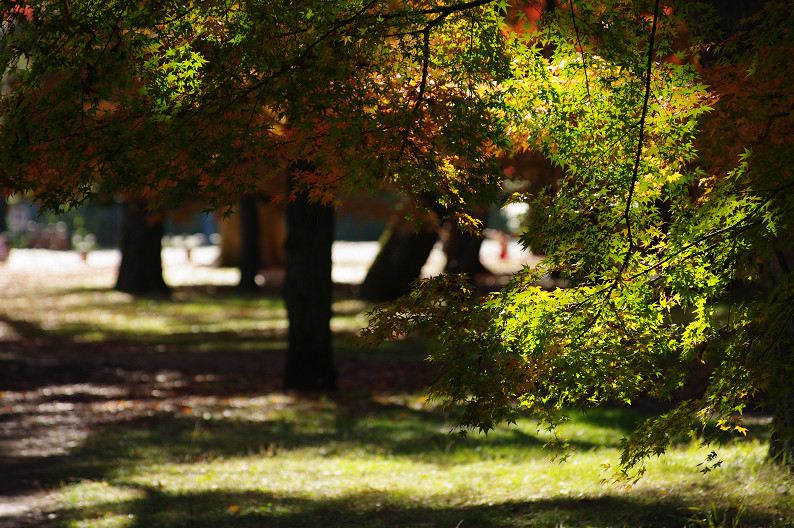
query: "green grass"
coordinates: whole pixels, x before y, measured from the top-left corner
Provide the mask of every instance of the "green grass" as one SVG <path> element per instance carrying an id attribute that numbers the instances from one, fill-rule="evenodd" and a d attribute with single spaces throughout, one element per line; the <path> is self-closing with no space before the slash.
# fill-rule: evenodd
<path id="1" fill-rule="evenodd" d="M 722 467 L 703 476 L 696 466 L 707 454 L 693 443 L 678 444 L 670 454 L 651 462 L 646 477 L 630 490 L 600 485 L 599 478 L 609 475 L 602 465 L 616 461 L 615 445 L 630 424 L 643 415 L 629 410 L 603 410 L 576 416 L 562 428 L 578 449 L 566 463 L 552 462 L 543 448 L 544 438 L 529 419 L 484 435 L 459 436 L 447 434 L 453 424 L 451 414 L 413 395 L 382 395 L 369 398 L 301 398 L 287 393 L 233 398 L 221 404 L 147 416 L 96 432 L 61 471 L 55 526 L 81 527 L 132 526 L 138 527 L 253 526 L 295 527 L 510 526 L 732 526 L 737 517 L 739 526 L 793 526 L 794 514 L 790 474 L 764 462 L 765 446 L 759 438 L 731 442 L 721 450 Z"/>
<path id="2" fill-rule="evenodd" d="M 552 461 L 543 446 L 551 437 L 528 418 L 485 435 L 472 434 L 464 438 L 451 433 L 458 410 L 441 408 L 416 393 L 405 393 L 396 388 L 356 390 L 328 397 L 252 391 L 250 382 L 244 392 L 172 396 L 172 405 L 154 405 L 141 399 L 141 412 L 93 429 L 85 442 L 64 459 L 51 481 L 56 501 L 50 516 L 54 527 L 164 527 L 246 527 L 573 527 L 794 526 L 791 474 L 765 462 L 765 426 L 754 426 L 747 438 L 731 439 L 719 452 L 724 464 L 704 476 L 697 466 L 708 454 L 691 440 L 679 442 L 666 456 L 650 461 L 647 475 L 630 490 L 600 484 L 618 458 L 617 443 L 645 414 L 633 409 L 601 409 L 575 416 L 560 429 L 575 450 L 567 462 Z M 279 299 L 184 287 L 172 298 L 139 299 L 100 289 L 50 288 L 4 298 L 3 321 L 24 335 L 98 344 L 122 341 L 146 346 L 167 343 L 186 358 L 214 351 L 259 350 L 284 347 L 285 312 Z M 374 354 L 352 350 L 346 339 L 362 322 L 365 305 L 346 297 L 336 301 L 334 325 L 340 357 L 361 357 L 366 369 L 382 369 L 399 359 L 422 370 L 423 346 L 417 341 L 399 341 Z"/>
<path id="3" fill-rule="evenodd" d="M 94 289 L 44 287 L 35 291 L 4 298 L 4 311 L 10 315 L 18 331 L 27 337 L 61 337 L 83 342 L 120 341 L 139 344 L 174 344 L 201 350 L 236 349 L 283 346 L 287 330 L 287 316 L 282 299 L 270 296 L 242 295 L 230 288 L 199 287 L 179 289 L 172 297 L 136 297 L 104 288 Z M 349 336 L 365 323 L 364 312 L 370 305 L 351 298 L 339 298 L 333 305 L 332 329 L 338 336 Z"/>

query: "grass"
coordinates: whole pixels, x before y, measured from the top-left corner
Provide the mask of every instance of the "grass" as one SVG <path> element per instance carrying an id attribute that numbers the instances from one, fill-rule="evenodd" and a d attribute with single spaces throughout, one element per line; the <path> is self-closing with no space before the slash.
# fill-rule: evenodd
<path id="1" fill-rule="evenodd" d="M 283 346 L 287 330 L 287 314 L 281 299 L 271 296 L 241 295 L 232 288 L 203 287 L 181 288 L 171 297 L 138 297 L 104 288 L 89 289 L 68 287 L 62 288 L 49 286 L 4 297 L 4 311 L 14 316 L 12 321 L 25 337 L 60 337 L 82 342 L 123 341 L 138 344 L 175 344 L 202 350 L 250 348 L 251 341 L 256 341 L 256 346 Z M 332 328 L 337 335 L 352 334 L 365 323 L 364 312 L 368 305 L 364 302 L 349 298 L 339 298 L 333 305 Z"/>
<path id="2" fill-rule="evenodd" d="M 543 446 L 550 438 L 529 417 L 485 435 L 472 434 L 464 438 L 451 433 L 457 410 L 441 408 L 417 393 L 396 388 L 353 390 L 330 396 L 309 396 L 253 389 L 249 382 L 242 389 L 221 394 L 177 394 L 168 405 L 150 405 L 145 400 L 96 400 L 93 412 L 112 406 L 141 405 L 141 411 L 94 428 L 84 442 L 65 457 L 50 481 L 57 501 L 49 516 L 54 527 L 192 528 L 197 527 L 450 527 L 639 527 L 794 526 L 791 474 L 765 462 L 765 427 L 753 427 L 748 437 L 730 440 L 719 452 L 724 464 L 706 475 L 697 470 L 707 453 L 693 441 L 679 442 L 666 456 L 649 461 L 648 474 L 632 489 L 602 486 L 599 479 L 610 476 L 604 465 L 617 462 L 617 443 L 645 413 L 632 409 L 601 409 L 575 416 L 560 429 L 576 450 L 566 462 L 552 461 Z M 226 350 L 283 349 L 285 314 L 281 301 L 272 297 L 242 296 L 228 290 L 181 288 L 173 298 L 137 299 L 110 291 L 66 285 L 4 295 L 1 319 L 25 337 L 98 344 L 122 341 L 147 346 L 173 345 L 184 361 L 214 351 L 222 360 Z M 342 296 L 336 301 L 334 325 L 341 357 L 361 357 L 366 369 L 392 368 L 395 358 L 420 371 L 422 343 L 402 341 L 374 355 L 351 350 L 345 338 L 363 323 L 363 304 Z"/>
<path id="3" fill-rule="evenodd" d="M 615 421 L 640 417 L 629 410 L 606 410 L 575 417 L 563 429 L 577 440 L 578 451 L 566 463 L 550 462 L 533 422 L 524 419 L 512 428 L 501 427 L 487 436 L 475 435 L 464 438 L 448 434 L 453 417 L 414 395 L 394 395 L 360 399 L 301 398 L 283 393 L 236 399 L 209 408 L 195 408 L 177 414 L 155 414 L 94 434 L 62 472 L 56 526 L 93 527 L 119 526 L 174 527 L 213 526 L 334 527 L 469 526 L 492 527 L 525 526 L 730 526 L 739 513 L 740 526 L 791 526 L 794 516 L 789 475 L 764 462 L 765 447 L 759 438 L 731 443 L 721 450 L 722 468 L 702 476 L 695 467 L 706 454 L 694 444 L 681 444 L 666 456 L 651 462 L 647 476 L 631 491 L 602 486 L 603 464 L 616 460 L 615 444 L 625 431 Z"/>

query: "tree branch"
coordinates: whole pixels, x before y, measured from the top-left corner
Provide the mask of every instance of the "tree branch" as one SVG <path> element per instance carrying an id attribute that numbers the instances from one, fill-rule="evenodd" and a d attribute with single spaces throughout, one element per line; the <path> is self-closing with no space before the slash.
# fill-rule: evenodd
<path id="1" fill-rule="evenodd" d="M 651 91 L 651 76 L 653 63 L 655 36 L 659 16 L 660 0 L 655 0 L 653 20 L 649 43 L 649 47 L 646 71 L 646 82 L 642 113 L 640 119 L 640 126 L 637 150 L 628 194 L 626 202 L 626 207 L 623 216 L 626 222 L 628 245 L 626 255 L 620 269 L 619 277 L 626 268 L 633 252 L 633 238 L 631 229 L 630 212 L 634 189 L 638 180 L 638 174 L 642 153 L 645 124 Z"/>
<path id="2" fill-rule="evenodd" d="M 430 44 L 430 33 L 433 28 L 441 24 L 448 15 L 448 14 L 441 14 L 427 25 L 422 31 L 423 37 L 423 54 L 422 77 L 416 102 L 413 111 L 415 113 L 421 104 L 426 88 L 429 66 Z"/>
<path id="3" fill-rule="evenodd" d="M 445 6 L 419 11 L 420 14 L 440 14 L 445 17 L 452 13 L 467 10 L 494 2 L 496 0 L 472 0 L 472 1 L 459 4 L 454 4 L 449 6 Z"/>
<path id="4" fill-rule="evenodd" d="M 688 250 L 700 246 L 708 240 L 733 231 L 734 238 L 741 232 L 762 224 L 761 220 L 753 219 L 754 215 L 766 204 L 770 202 L 777 194 L 794 187 L 794 182 L 771 191 L 769 196 L 762 201 L 751 211 L 740 219 L 730 225 L 708 233 L 685 245 L 676 252 L 661 259 L 657 262 L 626 278 L 628 282 L 648 274 L 663 265 L 679 257 L 685 259 L 704 254 L 719 247 L 718 242 L 689 254 L 683 254 Z M 577 335 L 577 339 L 582 337 L 596 323 L 605 307 L 602 303 L 595 315 L 585 327 L 583 331 Z M 580 302 L 576 303 L 576 310 L 584 306 L 585 302 L 595 296 L 601 296 L 604 292 L 603 288 L 589 294 Z M 609 285 L 606 289 L 607 303 L 611 294 L 617 286 L 619 279 L 619 275 Z"/>
<path id="5" fill-rule="evenodd" d="M 653 63 L 655 36 L 659 16 L 660 0 L 655 0 L 652 28 L 650 36 L 646 73 L 645 91 L 642 110 L 639 125 L 640 126 L 637 150 L 632 173 L 632 177 L 626 202 L 626 206 L 622 218 L 626 221 L 628 245 L 625 256 L 617 274 L 606 291 L 606 297 L 607 301 L 620 282 L 623 272 L 627 269 L 631 256 L 634 251 L 634 246 L 631 228 L 630 212 L 634 189 L 638 180 L 638 172 L 641 159 L 646 116 L 651 92 L 651 76 Z M 577 338 L 581 338 L 598 321 L 604 308 L 603 303 L 596 313 Z"/>
<path id="6" fill-rule="evenodd" d="M 576 23 L 576 19 L 575 12 L 573 4 L 573 0 L 569 0 L 570 10 L 571 14 L 571 18 L 573 29 L 575 34 L 582 58 L 582 65 L 585 79 L 585 83 L 586 89 L 588 95 L 588 99 L 591 99 L 590 93 L 589 80 L 588 80 L 586 60 L 585 58 L 584 49 L 581 42 L 581 38 Z"/>

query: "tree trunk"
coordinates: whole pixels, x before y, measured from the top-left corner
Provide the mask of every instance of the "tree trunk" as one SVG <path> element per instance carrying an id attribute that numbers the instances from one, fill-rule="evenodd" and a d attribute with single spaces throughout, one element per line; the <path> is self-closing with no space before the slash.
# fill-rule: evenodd
<path id="1" fill-rule="evenodd" d="M 161 254 L 162 248 L 163 226 L 162 219 L 154 219 L 147 213 L 145 200 L 139 199 L 131 199 L 125 203 L 121 237 L 121 260 L 115 290 L 133 294 L 165 293 L 170 290 L 163 280 Z"/>
<path id="2" fill-rule="evenodd" d="M 8 210 L 7 203 L 7 197 L 4 195 L 0 195 L 0 233 L 6 232 L 8 230 L 7 217 Z"/>
<path id="3" fill-rule="evenodd" d="M 285 241 L 284 214 L 283 204 L 276 204 L 266 203 L 267 197 L 259 196 L 256 201 L 257 217 L 256 227 L 259 237 L 257 241 L 259 267 L 283 268 L 285 264 L 284 245 Z M 223 267 L 239 267 L 242 240 L 241 212 L 237 206 L 230 216 L 217 215 L 216 219 L 221 237 L 220 246 L 220 254 L 216 265 Z"/>
<path id="4" fill-rule="evenodd" d="M 769 446 L 769 457 L 776 462 L 790 466 L 794 466 L 794 387 L 792 387 L 792 376 L 794 376 L 794 368 L 792 368 L 792 343 L 788 342 L 778 346 L 786 348 L 781 355 L 781 360 L 786 359 L 786 364 L 781 363 L 776 373 L 775 386 L 775 407 Z"/>
<path id="5" fill-rule="evenodd" d="M 329 391 L 336 389 L 336 370 L 333 362 L 330 325 L 332 296 L 331 253 L 334 236 L 334 209 L 318 203 L 311 203 L 305 194 L 300 194 L 286 205 L 287 232 L 284 295 L 289 320 L 288 345 L 283 383 L 285 389 Z M 311 170 L 305 162 L 296 162 L 294 169 L 300 171 Z M 292 189 L 294 171 L 290 171 L 289 185 Z"/>
<path id="6" fill-rule="evenodd" d="M 241 290 L 252 291 L 257 288 L 256 279 L 257 272 L 261 265 L 259 257 L 259 222 L 256 195 L 246 194 L 241 197 L 238 204 L 238 208 L 240 231 L 240 248 L 239 263 L 240 279 L 237 287 Z"/>
<path id="7" fill-rule="evenodd" d="M 779 342 L 776 346 L 777 352 L 773 384 L 771 388 L 774 401 L 774 412 L 769 447 L 769 455 L 773 460 L 794 467 L 794 320 L 788 318 L 784 323 Z M 767 264 L 767 273 L 772 276 L 773 286 L 777 286 L 784 277 L 792 272 L 794 263 L 794 250 L 790 249 L 776 252 L 776 260 Z"/>
<path id="8" fill-rule="evenodd" d="M 395 299 L 410 292 L 412 283 L 420 277 L 422 268 L 426 262 L 438 237 L 435 225 L 425 222 L 417 232 L 413 223 L 406 221 L 403 215 L 399 213 L 388 225 L 384 242 L 359 289 L 358 295 L 361 299 L 379 302 Z"/>
<path id="9" fill-rule="evenodd" d="M 489 271 L 482 263 L 479 256 L 482 243 L 482 236 L 476 236 L 469 233 L 461 232 L 457 227 L 453 226 L 450 240 L 455 242 L 446 248 L 447 261 L 444 272 L 449 273 L 463 273 L 467 274 L 469 278 L 473 280 L 475 276 L 489 273 Z"/>
<path id="10" fill-rule="evenodd" d="M 491 272 L 480 261 L 480 251 L 483 240 L 482 233 L 474 234 L 461 230 L 457 224 L 452 224 L 445 249 L 447 260 L 444 272 L 449 273 L 466 273 L 471 281 L 478 275 L 486 274 Z M 487 209 L 471 215 L 485 224 L 487 217 Z"/>

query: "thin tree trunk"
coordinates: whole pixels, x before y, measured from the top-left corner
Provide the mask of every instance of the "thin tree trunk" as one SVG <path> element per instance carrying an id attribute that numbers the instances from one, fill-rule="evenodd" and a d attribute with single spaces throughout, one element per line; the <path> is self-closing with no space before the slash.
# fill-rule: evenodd
<path id="1" fill-rule="evenodd" d="M 125 203 L 121 237 L 121 260 L 115 290 L 134 294 L 167 293 L 169 289 L 163 278 L 161 255 L 162 248 L 163 226 L 162 220 L 154 219 L 147 213 L 145 200 L 137 199 L 130 199 Z"/>
<path id="2" fill-rule="evenodd" d="M 7 201 L 7 197 L 4 195 L 0 195 L 0 233 L 8 231 L 7 216 L 8 210 Z"/>
<path id="3" fill-rule="evenodd" d="M 239 264 L 240 278 L 237 288 L 246 291 L 252 291 L 257 288 L 256 275 L 261 263 L 259 257 L 259 221 L 256 196 L 249 194 L 241 196 L 238 205 L 240 232 L 240 247 Z"/>
<path id="4" fill-rule="evenodd" d="M 775 461 L 790 466 L 794 466 L 794 389 L 792 385 L 792 378 L 794 371 L 791 361 L 794 360 L 791 353 L 792 347 L 791 342 L 784 345 L 787 349 L 781 356 L 785 356 L 788 363 L 779 367 L 775 381 L 776 394 L 772 428 L 769 444 L 769 457 Z"/>
<path id="5" fill-rule="evenodd" d="M 772 460 L 794 467 L 794 321 L 790 317 L 784 324 L 780 342 L 776 345 L 777 353 L 772 391 L 774 398 L 774 410 L 772 428 L 769 444 L 769 455 Z M 773 287 L 778 285 L 785 275 L 789 275 L 794 268 L 794 250 L 789 249 L 784 251 L 777 251 L 775 262 L 768 263 L 767 270 L 773 281 Z"/>
<path id="6" fill-rule="evenodd" d="M 305 194 L 300 194 L 286 205 L 287 236 L 286 243 L 286 263 L 284 293 L 289 322 L 288 343 L 283 384 L 286 389 L 329 391 L 337 388 L 337 375 L 333 360 L 330 325 L 332 300 L 331 253 L 334 236 L 334 209 L 318 203 L 311 203 Z M 294 169 L 300 171 L 311 170 L 305 162 L 296 162 Z M 289 187 L 293 186 L 294 171 L 290 171 Z"/>

